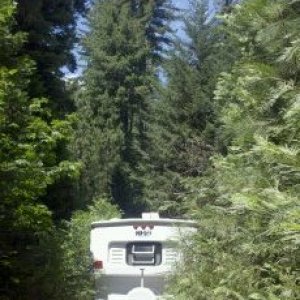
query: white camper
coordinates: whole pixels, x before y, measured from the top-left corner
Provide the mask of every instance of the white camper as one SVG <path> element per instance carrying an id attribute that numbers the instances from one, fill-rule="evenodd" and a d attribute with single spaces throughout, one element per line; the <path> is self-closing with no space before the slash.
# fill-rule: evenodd
<path id="1" fill-rule="evenodd" d="M 181 256 L 176 248 L 178 241 L 188 234 L 195 232 L 196 228 L 196 222 L 188 220 L 159 218 L 158 213 L 143 213 L 142 218 L 130 219 L 114 219 L 107 221 L 93 222 L 91 231 L 90 248 L 93 260 L 96 288 L 96 300 L 153 300 L 166 299 L 162 297 L 165 279 Z"/>

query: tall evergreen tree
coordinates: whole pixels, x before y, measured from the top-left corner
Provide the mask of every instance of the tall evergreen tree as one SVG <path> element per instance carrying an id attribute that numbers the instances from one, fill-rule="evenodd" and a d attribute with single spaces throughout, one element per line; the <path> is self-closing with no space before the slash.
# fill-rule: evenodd
<path id="1" fill-rule="evenodd" d="M 26 55 L 30 56 L 36 63 L 36 72 L 34 80 L 31 80 L 29 94 L 33 97 L 39 97 L 44 96 L 49 98 L 51 107 L 56 116 L 62 117 L 73 109 L 72 104 L 66 92 L 65 83 L 62 79 L 63 75 L 62 68 L 66 66 L 69 70 L 74 71 L 76 67 L 76 62 L 72 50 L 77 40 L 76 33 L 76 22 L 80 14 L 84 14 L 86 10 L 86 0 L 40 0 L 36 1 L 24 0 L 17 0 L 16 22 L 15 26 L 17 31 L 20 30 L 27 33 L 27 39 L 22 48 L 22 52 Z"/>
<path id="2" fill-rule="evenodd" d="M 187 195 L 181 179 L 203 175 L 208 166 L 210 156 L 216 151 L 222 151 L 223 145 L 218 138 L 219 123 L 218 118 L 218 109 L 215 103 L 213 92 L 220 72 L 230 69 L 233 61 L 238 54 L 233 45 L 225 44 L 227 33 L 219 31 L 220 23 L 209 21 L 207 16 L 208 6 L 208 1 L 192 1 L 191 9 L 184 19 L 187 35 L 189 40 L 184 42 L 179 40 L 174 50 L 165 64 L 165 68 L 167 76 L 167 87 L 161 91 L 160 101 L 156 106 L 156 124 L 153 129 L 153 146 L 152 153 L 154 162 L 152 172 L 152 180 L 149 187 L 150 197 L 155 199 L 155 207 L 170 215 L 181 215 L 186 209 L 181 200 Z"/>
<path id="3" fill-rule="evenodd" d="M 226 27 L 231 34 L 231 38 L 238 46 L 242 54 L 231 71 L 223 74 L 218 81 L 214 99 L 219 105 L 222 124 L 222 132 L 230 144 L 227 155 L 213 157 L 213 166 L 203 178 L 188 179 L 186 188 L 191 192 L 186 199 L 193 208 L 193 212 L 199 219 L 201 230 L 194 240 L 193 250 L 180 274 L 190 274 L 182 281 L 179 276 L 173 288 L 177 290 L 178 298 L 209 299 L 298 299 L 300 295 L 298 286 L 299 244 L 300 229 L 299 224 L 299 102 L 299 23 L 300 1 L 291 1 L 249 0 L 234 9 L 233 14 L 226 16 Z"/>
<path id="4" fill-rule="evenodd" d="M 165 26 L 162 20 L 167 17 L 163 8 L 165 1 L 103 1 L 95 5 L 90 16 L 90 25 L 91 31 L 85 42 L 88 60 L 88 67 L 83 79 L 82 91 L 78 97 L 77 104 L 80 119 L 78 123 L 77 134 L 74 145 L 75 154 L 83 161 L 84 168 L 80 185 L 80 197 L 84 205 L 97 195 L 105 195 L 111 197 L 122 209 L 128 213 L 132 210 L 137 211 L 146 204 L 143 198 L 143 179 L 148 163 L 147 149 L 149 146 L 148 127 L 150 111 L 150 95 L 153 89 L 156 59 L 162 42 Z M 160 28 L 160 33 L 156 34 Z"/>
<path id="5" fill-rule="evenodd" d="M 58 162 L 55 150 L 57 144 L 68 137 L 70 130 L 70 122 L 53 119 L 47 105 L 47 98 L 31 98 L 28 94 L 30 80 L 35 68 L 34 62 L 26 56 L 20 54 L 26 36 L 22 33 L 13 33 L 12 28 L 15 24 L 13 18 L 14 9 L 11 0 L 0 2 L 0 48 L 1 52 L 0 61 L 0 200 L 1 252 L 0 256 L 1 292 L 2 299 L 33 299 L 44 298 L 42 294 L 36 295 L 38 288 L 39 277 L 45 270 L 43 253 L 38 252 L 39 237 L 53 227 L 51 213 L 47 207 L 37 199 L 44 194 L 48 186 L 61 176 L 65 174 L 69 176 L 77 172 L 77 165 L 66 161 Z"/>
<path id="6" fill-rule="evenodd" d="M 46 97 L 48 101 L 47 105 L 51 111 L 52 115 L 57 118 L 64 119 L 66 115 L 74 110 L 74 105 L 65 83 L 63 68 L 73 71 L 76 69 L 76 63 L 73 51 L 72 51 L 77 42 L 76 23 L 80 15 L 84 15 L 86 10 L 87 0 L 39 0 L 35 1 L 27 0 L 17 0 L 16 21 L 14 25 L 14 30 L 24 32 L 28 35 L 20 50 L 20 54 L 28 55 L 36 64 L 36 70 L 34 75 L 30 80 L 27 91 L 30 97 Z M 43 198 L 43 202 L 54 211 L 56 218 L 68 217 L 73 206 L 72 193 L 72 181 L 67 178 L 63 178 L 48 187 L 48 191 Z M 69 158 L 66 143 L 62 141 L 56 145 L 57 160 L 61 161 Z"/>

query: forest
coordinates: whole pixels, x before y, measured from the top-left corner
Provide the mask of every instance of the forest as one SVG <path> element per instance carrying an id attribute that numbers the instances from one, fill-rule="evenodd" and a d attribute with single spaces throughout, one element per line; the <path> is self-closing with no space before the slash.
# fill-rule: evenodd
<path id="1" fill-rule="evenodd" d="M 152 0 L 0 0 L 0 300 L 92 300 L 94 291 L 89 252 L 90 222 L 118 217 L 138 217 L 142 211 L 157 211 L 163 217 L 193 219 L 199 223 L 199 231 L 190 240 L 183 263 L 170 278 L 167 289 L 178 300 L 300 300 L 300 0 L 194 0 L 186 1 Z M 179 8 L 176 4 L 185 2 L 186 9 Z"/>

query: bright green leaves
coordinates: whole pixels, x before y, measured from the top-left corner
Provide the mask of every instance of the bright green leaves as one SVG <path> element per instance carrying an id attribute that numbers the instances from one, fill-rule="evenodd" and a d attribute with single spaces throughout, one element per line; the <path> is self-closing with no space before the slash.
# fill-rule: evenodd
<path id="1" fill-rule="evenodd" d="M 40 203 L 39 198 L 44 195 L 48 187 L 61 177 L 73 177 L 78 176 L 79 168 L 78 164 L 67 161 L 62 161 L 58 158 L 56 150 L 61 144 L 69 139 L 71 131 L 71 122 L 67 120 L 54 120 L 47 106 L 48 102 L 46 98 L 30 98 L 28 91 L 35 72 L 35 64 L 29 59 L 19 53 L 25 36 L 19 33 L 13 34 L 12 29 L 14 8 L 11 1 L 2 1 L 0 5 L 0 49 L 1 53 L 0 64 L 0 200 L 1 253 L 0 264 L 1 282 L 6 286 L 6 290 L 2 291 L 8 299 L 32 299 L 33 297 L 29 291 L 32 282 L 40 282 L 42 270 L 45 266 L 41 267 L 41 255 L 39 247 L 40 236 L 53 230 L 52 214 L 47 206 Z"/>
<path id="2" fill-rule="evenodd" d="M 91 266 L 91 259 L 89 251 L 90 227 L 92 222 L 120 217 L 120 213 L 117 208 L 109 203 L 107 199 L 100 198 L 94 199 L 93 203 L 84 211 L 78 211 L 74 213 L 70 221 L 65 223 L 65 228 L 61 235 L 61 242 L 60 247 L 61 251 L 60 264 L 59 268 L 62 272 L 62 279 L 64 283 L 62 286 L 63 290 L 59 293 L 56 293 L 56 299 L 68 299 L 66 298 L 82 300 L 92 299 L 94 292 L 94 287 L 93 276 L 90 270 Z"/>
<path id="3" fill-rule="evenodd" d="M 1 55 L 0 59 L 1 69 L 8 63 L 7 58 L 12 54 L 16 52 L 21 46 L 24 39 L 24 34 L 22 33 L 13 34 L 10 30 L 10 26 L 12 26 L 14 22 L 12 16 L 15 11 L 15 5 L 13 5 L 11 1 L 7 0 L 3 0 L 0 7 L 0 49 Z M 10 69 L 10 73 L 14 72 Z"/>
<path id="4" fill-rule="evenodd" d="M 187 195 L 185 201 L 192 204 L 193 214 L 199 218 L 200 228 L 199 233 L 194 238 L 193 251 L 188 252 L 187 266 L 180 272 L 186 274 L 184 288 L 188 285 L 185 291 L 180 290 L 180 278 L 176 278 L 179 288 L 173 286 L 180 298 L 202 299 L 298 299 L 300 294 L 297 286 L 299 278 L 299 211 L 299 181 L 300 177 L 299 136 L 299 70 L 298 61 L 299 19 L 299 2 L 288 1 L 250 0 L 242 3 L 233 9 L 233 13 L 224 17 L 224 27 L 231 38 L 226 41 L 238 45 L 241 55 L 230 72 L 221 74 L 214 92 L 221 140 L 227 147 L 226 155 L 215 155 L 211 161 L 213 165 L 204 176 L 183 181 L 191 195 Z"/>
<path id="5" fill-rule="evenodd" d="M 37 233 L 42 232 L 46 232 L 52 228 L 52 216 L 50 212 L 46 206 L 40 204 L 34 205 L 36 204 L 21 203 L 15 210 L 13 218 L 16 220 L 13 225 L 12 229 L 18 231 L 22 230 L 26 230 L 31 231 Z"/>

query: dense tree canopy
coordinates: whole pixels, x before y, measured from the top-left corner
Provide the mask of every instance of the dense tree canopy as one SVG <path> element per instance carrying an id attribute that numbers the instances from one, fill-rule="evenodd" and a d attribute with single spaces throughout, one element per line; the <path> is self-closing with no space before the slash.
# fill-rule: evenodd
<path id="1" fill-rule="evenodd" d="M 217 104 L 222 135 L 228 145 L 228 152 L 226 156 L 215 155 L 212 161 L 212 166 L 203 177 L 185 180 L 186 187 L 191 193 L 186 199 L 199 221 L 201 230 L 194 240 L 193 251 L 188 253 L 194 256 L 191 263 L 190 256 L 181 272 L 189 275 L 183 279 L 179 275 L 174 286 L 180 299 L 299 299 L 299 291 L 297 284 L 299 257 L 297 253 L 299 246 L 299 109 L 299 48 L 298 46 L 300 1 L 270 1 L 257 0 L 245 2 L 225 18 L 225 28 L 230 34 L 230 41 L 237 42 L 242 55 L 236 62 L 230 72 L 220 74 L 215 90 L 215 100 Z"/>
<path id="2" fill-rule="evenodd" d="M 246 0 L 242 1 L 192 0 L 184 14 L 178 13 L 169 0 L 104 0 L 100 1 L 68 0 L 1 0 L 0 6 L 0 300 L 71 299 L 90 300 L 94 296 L 88 248 L 91 221 L 120 217 L 120 212 L 133 217 L 143 210 L 159 211 L 163 216 L 195 218 L 199 224 L 199 232 L 189 239 L 183 264 L 178 266 L 169 283 L 169 292 L 176 299 L 201 299 L 206 300 L 241 299 L 266 300 L 299 299 L 299 242 L 300 238 L 299 187 L 300 169 L 299 148 L 300 0 Z M 78 46 L 76 23 L 86 12 L 90 8 L 86 35 L 81 42 L 86 70 L 75 80 L 65 80 L 62 68 L 75 69 L 74 48 Z M 174 38 L 174 20 L 183 22 L 187 37 Z M 213 3 L 219 16 L 209 15 Z"/>
<path id="3" fill-rule="evenodd" d="M 45 96 L 51 100 L 49 104 L 56 115 L 61 117 L 72 109 L 72 103 L 68 97 L 65 90 L 65 83 L 62 79 L 63 76 L 62 67 L 66 67 L 73 71 L 76 69 L 76 61 L 72 49 L 77 41 L 76 30 L 76 22 L 80 14 L 84 14 L 86 10 L 86 0 L 40 0 L 36 1 L 26 0 L 17 0 L 16 20 L 15 27 L 17 31 L 27 32 L 27 40 L 23 43 L 21 51 L 35 61 L 36 65 L 36 71 L 34 79 L 30 82 L 29 89 L 30 96 L 35 97 Z"/>
<path id="4" fill-rule="evenodd" d="M 154 106 L 155 115 L 151 130 L 152 141 L 150 154 L 153 161 L 147 196 L 151 199 L 154 207 L 163 213 L 172 216 L 176 215 L 181 216 L 187 209 L 189 205 L 185 206 L 182 200 L 185 196 L 186 190 L 182 183 L 182 179 L 186 177 L 194 177 L 203 174 L 208 166 L 210 156 L 216 151 L 225 152 L 223 143 L 219 135 L 219 129 L 218 109 L 214 99 L 214 89 L 220 72 L 228 70 L 238 55 L 235 45 L 226 43 L 227 33 L 221 32 L 215 21 L 207 22 L 208 1 L 193 1 L 189 11 L 184 16 L 184 22 L 189 41 L 176 40 L 174 49 L 169 54 L 163 65 L 167 79 L 167 84 L 160 89 L 159 101 Z"/>
<path id="5" fill-rule="evenodd" d="M 53 119 L 50 112 L 46 107 L 47 98 L 32 98 L 27 94 L 31 76 L 35 71 L 34 62 L 24 55 L 19 55 L 25 39 L 24 33 L 12 33 L 14 7 L 9 0 L 1 3 L 0 12 L 1 31 L 0 42 L 1 53 L 0 62 L 0 176 L 0 196 L 1 256 L 0 266 L 1 280 L 3 287 L 1 294 L 7 296 L 7 299 L 19 299 L 21 290 L 29 292 L 26 296 L 30 300 L 30 293 L 27 286 L 36 279 L 34 275 L 39 272 L 40 266 L 36 265 L 34 248 L 40 235 L 50 229 L 52 225 L 51 213 L 45 205 L 37 200 L 43 194 L 48 186 L 61 176 L 65 174 L 69 176 L 76 173 L 77 166 L 67 161 L 58 162 L 55 151 L 56 144 L 68 137 L 70 130 L 70 122 Z M 18 267 L 22 265 L 22 270 Z M 31 271 L 32 275 L 28 276 Z"/>
<path id="6" fill-rule="evenodd" d="M 19 50 L 19 55 L 25 55 L 35 62 L 35 72 L 28 83 L 27 90 L 29 97 L 35 98 L 44 97 L 48 99 L 47 104 L 44 104 L 55 118 L 64 119 L 67 114 L 74 111 L 74 103 L 63 75 L 66 70 L 75 72 L 77 63 L 75 57 L 74 48 L 78 43 L 77 21 L 84 16 L 87 10 L 88 1 L 84 0 L 39 0 L 35 1 L 27 0 L 17 0 L 16 5 L 15 22 L 13 27 L 13 31 L 21 31 L 26 33 L 26 39 Z M 63 178 L 57 181 L 47 188 L 47 193 L 42 197 L 42 201 L 54 212 L 55 218 L 69 217 L 74 206 L 72 187 L 72 181 L 67 178 Z M 69 155 L 66 141 L 59 141 L 55 150 L 58 162 L 68 159 Z"/>
<path id="7" fill-rule="evenodd" d="M 85 163 L 79 188 L 81 201 L 86 204 L 96 195 L 108 195 L 128 213 L 132 210 L 136 211 L 144 205 L 143 192 L 143 177 L 148 166 L 147 150 L 149 142 L 148 133 L 148 125 L 150 117 L 150 102 L 152 98 L 150 94 L 153 90 L 156 59 L 162 40 L 162 35 L 165 30 L 163 21 L 168 17 L 163 6 L 165 1 L 103 1 L 95 5 L 90 16 L 90 35 L 84 40 L 88 59 L 88 68 L 83 78 L 82 89 L 77 101 L 78 112 L 80 116 L 74 146 L 75 155 Z"/>

